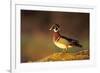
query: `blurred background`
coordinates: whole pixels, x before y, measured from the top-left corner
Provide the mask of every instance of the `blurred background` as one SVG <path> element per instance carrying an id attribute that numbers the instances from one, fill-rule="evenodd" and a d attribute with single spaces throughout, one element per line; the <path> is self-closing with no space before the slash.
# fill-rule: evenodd
<path id="1" fill-rule="evenodd" d="M 29 62 L 33 62 L 45 57 L 56 52 L 60 52 L 63 50 L 61 49 L 60 49 L 53 44 L 52 37 L 52 31 L 49 31 L 49 27 L 50 28 L 52 24 L 60 24 L 60 30 L 61 28 L 60 33 L 61 35 L 76 39 L 80 41 L 80 42 L 83 46 L 83 48 L 78 48 L 76 47 L 68 49 L 69 54 L 70 53 L 73 53 L 84 49 L 88 49 L 89 51 L 89 13 L 66 12 L 60 12 L 56 11 L 58 12 L 50 11 L 42 11 L 26 10 L 21 10 L 21 63 Z"/>

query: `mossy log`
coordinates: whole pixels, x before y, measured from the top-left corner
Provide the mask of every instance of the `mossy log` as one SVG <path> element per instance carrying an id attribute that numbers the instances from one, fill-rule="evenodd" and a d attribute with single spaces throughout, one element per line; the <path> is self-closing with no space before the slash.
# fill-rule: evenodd
<path id="1" fill-rule="evenodd" d="M 75 53 L 63 53 L 65 52 L 54 53 L 46 57 L 39 60 L 37 61 L 42 62 L 55 61 L 63 61 L 76 60 L 84 60 L 89 59 L 89 51 L 87 50 L 82 50 L 84 51 L 80 51 Z"/>

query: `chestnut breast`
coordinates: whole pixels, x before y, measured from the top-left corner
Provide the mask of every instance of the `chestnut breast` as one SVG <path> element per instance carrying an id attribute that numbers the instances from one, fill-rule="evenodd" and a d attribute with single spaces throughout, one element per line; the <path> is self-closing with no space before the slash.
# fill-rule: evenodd
<path id="1" fill-rule="evenodd" d="M 59 32 L 53 32 L 53 41 L 56 41 L 59 37 L 60 39 L 60 35 Z"/>
<path id="2" fill-rule="evenodd" d="M 59 32 L 54 32 L 53 35 L 53 41 L 56 46 L 63 49 L 67 48 L 69 44 L 69 42 L 65 39 L 60 36 Z"/>

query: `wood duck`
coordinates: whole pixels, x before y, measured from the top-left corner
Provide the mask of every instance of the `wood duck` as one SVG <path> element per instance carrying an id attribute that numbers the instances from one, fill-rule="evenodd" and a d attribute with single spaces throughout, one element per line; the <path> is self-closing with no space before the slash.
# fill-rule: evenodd
<path id="1" fill-rule="evenodd" d="M 58 24 L 54 24 L 54 26 L 53 24 L 49 30 L 53 30 L 53 41 L 56 46 L 64 50 L 63 51 L 63 52 L 67 52 L 67 49 L 73 47 L 74 46 L 78 47 L 82 47 L 83 46 L 79 44 L 79 41 L 74 39 L 63 36 L 59 33 L 60 29 L 60 25 Z"/>

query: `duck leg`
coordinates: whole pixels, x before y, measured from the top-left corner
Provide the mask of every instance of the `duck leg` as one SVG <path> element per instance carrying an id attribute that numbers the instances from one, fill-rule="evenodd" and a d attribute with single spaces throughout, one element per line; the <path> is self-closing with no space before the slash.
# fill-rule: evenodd
<path id="1" fill-rule="evenodd" d="M 64 48 L 62 52 L 64 53 L 67 53 L 67 49 L 69 48 L 65 48 L 65 50 Z"/>
<path id="2" fill-rule="evenodd" d="M 68 48 L 68 46 L 65 50 L 66 54 L 68 49 Z"/>

